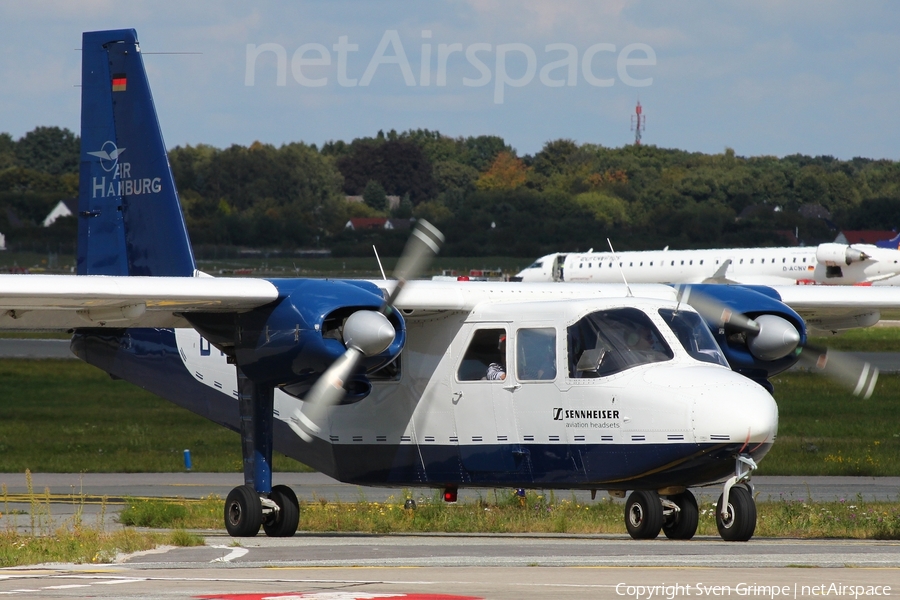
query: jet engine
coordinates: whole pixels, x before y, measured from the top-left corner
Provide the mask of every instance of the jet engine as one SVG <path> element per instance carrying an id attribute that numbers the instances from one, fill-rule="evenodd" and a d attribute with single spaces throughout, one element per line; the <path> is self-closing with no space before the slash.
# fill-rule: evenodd
<path id="1" fill-rule="evenodd" d="M 871 257 L 864 252 L 847 245 L 834 243 L 825 243 L 818 246 L 816 252 L 816 259 L 819 263 L 831 266 L 837 266 L 841 264 L 849 265 L 855 262 L 861 262 L 869 259 Z"/>

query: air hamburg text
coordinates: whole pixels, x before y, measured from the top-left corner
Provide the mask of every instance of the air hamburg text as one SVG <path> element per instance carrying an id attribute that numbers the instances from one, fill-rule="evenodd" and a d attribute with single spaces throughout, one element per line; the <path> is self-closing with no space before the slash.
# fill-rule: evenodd
<path id="1" fill-rule="evenodd" d="M 101 198 L 115 196 L 129 196 L 156 193 L 162 191 L 161 177 L 147 178 L 131 178 L 131 163 L 118 163 L 110 179 L 105 176 L 97 177 L 92 177 L 92 198 Z"/>

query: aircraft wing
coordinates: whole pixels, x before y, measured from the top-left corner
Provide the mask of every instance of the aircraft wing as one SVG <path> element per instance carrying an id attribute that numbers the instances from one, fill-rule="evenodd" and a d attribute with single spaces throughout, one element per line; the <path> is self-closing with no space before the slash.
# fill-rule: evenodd
<path id="1" fill-rule="evenodd" d="M 813 333 L 829 333 L 847 329 L 871 326 L 882 319 L 896 320 L 900 318 L 900 287 L 839 286 L 771 286 L 780 296 L 783 302 L 802 316 Z"/>
<path id="2" fill-rule="evenodd" d="M 439 311 L 469 311 L 484 302 L 528 302 L 592 298 L 623 298 L 629 296 L 659 299 L 676 300 L 676 292 L 673 287 L 661 284 L 639 284 L 630 286 L 631 290 L 624 284 L 613 284 L 569 283 L 555 282 L 543 283 L 410 281 L 405 287 L 396 307 L 404 311 L 404 317 L 410 311 L 434 312 Z M 389 294 L 398 282 L 391 280 L 372 280 L 373 283 Z"/>
<path id="3" fill-rule="evenodd" d="M 178 313 L 192 311 L 217 312 L 238 312 L 267 304 L 279 298 L 277 287 L 267 280 L 242 278 L 102 276 L 80 275 L 18 275 L 0 275 L 0 329 L 63 329 L 107 326 L 122 327 L 189 327 Z"/>

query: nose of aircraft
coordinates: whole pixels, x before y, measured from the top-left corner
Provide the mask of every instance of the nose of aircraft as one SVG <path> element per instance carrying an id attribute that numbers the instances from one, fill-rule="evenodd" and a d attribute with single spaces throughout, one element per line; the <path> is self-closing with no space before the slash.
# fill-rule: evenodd
<path id="1" fill-rule="evenodd" d="M 751 448 L 762 443 L 772 443 L 777 435 L 778 421 L 778 410 L 776 402 L 769 392 L 760 385 L 741 375 L 727 370 L 697 367 L 711 372 L 697 375 L 693 398 L 693 427 L 695 440 L 702 443 L 719 441 L 746 442 Z"/>
<path id="2" fill-rule="evenodd" d="M 748 443 L 748 451 L 763 443 L 772 443 L 777 433 L 778 421 L 778 410 L 774 399 L 766 389 L 751 380 L 728 369 L 710 365 L 685 366 L 646 372 L 645 378 L 650 383 L 666 387 L 670 396 L 680 396 L 691 403 L 691 424 L 695 441 L 699 443 L 732 442 Z"/>

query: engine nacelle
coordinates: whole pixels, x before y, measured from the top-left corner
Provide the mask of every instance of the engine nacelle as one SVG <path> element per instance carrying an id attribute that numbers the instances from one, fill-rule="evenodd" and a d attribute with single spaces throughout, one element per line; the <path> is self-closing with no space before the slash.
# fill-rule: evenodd
<path id="1" fill-rule="evenodd" d="M 692 290 L 702 293 L 755 320 L 760 327 L 759 333 L 751 334 L 732 329 L 727 325 L 721 328 L 712 323 L 708 323 L 731 368 L 769 388 L 768 379 L 792 366 L 797 360 L 796 347 L 806 342 L 806 327 L 801 317 L 783 302 L 773 289 L 762 286 L 699 284 L 691 286 Z"/>
<path id="2" fill-rule="evenodd" d="M 369 282 L 301 279 L 297 280 L 270 280 L 279 290 L 279 299 L 270 305 L 235 315 L 219 315 L 215 313 L 192 313 L 184 315 L 203 336 L 237 363 L 246 375 L 256 382 L 276 386 L 297 397 L 302 397 L 329 366 L 346 352 L 343 328 L 348 318 L 358 311 L 379 311 L 384 301 L 381 290 Z M 397 311 L 391 311 L 386 321 L 395 331 L 394 339 L 385 350 L 361 360 L 359 370 L 344 384 L 347 391 L 346 402 L 356 401 L 368 395 L 371 385 L 366 375 L 392 362 L 399 354 L 405 342 L 405 323 Z M 372 341 L 359 339 L 365 334 L 356 329 L 354 344 L 372 348 Z M 375 323 L 386 323 L 383 318 Z"/>
<path id="3" fill-rule="evenodd" d="M 831 266 L 837 266 L 843 264 L 848 266 L 853 263 L 867 260 L 871 257 L 864 252 L 847 245 L 834 243 L 825 243 L 818 246 L 816 252 L 816 259 L 819 263 Z"/>

